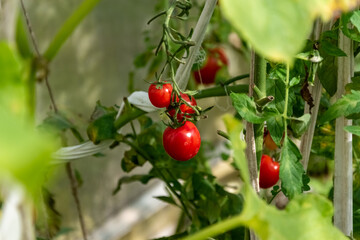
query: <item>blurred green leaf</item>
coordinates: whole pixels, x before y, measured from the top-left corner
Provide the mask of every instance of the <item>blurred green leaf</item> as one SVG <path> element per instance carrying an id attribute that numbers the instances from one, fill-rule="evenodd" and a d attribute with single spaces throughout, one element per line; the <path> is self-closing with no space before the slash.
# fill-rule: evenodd
<path id="1" fill-rule="evenodd" d="M 360 34 L 359 30 L 360 16 L 360 11 L 358 10 L 359 11 L 354 11 L 342 14 L 340 20 L 340 28 L 344 34 L 346 36 L 355 41 L 360 42 Z M 349 23 L 352 23 L 355 27 L 356 28 L 351 28 L 349 27 Z"/>
<path id="2" fill-rule="evenodd" d="M 234 160 L 235 164 L 239 170 L 243 181 L 248 184 L 249 184 L 250 180 L 247 161 L 245 156 L 245 152 L 246 144 L 243 140 L 240 140 L 240 134 L 243 128 L 241 122 L 230 115 L 228 114 L 222 117 L 230 137 L 230 139 L 234 153 Z"/>
<path id="3" fill-rule="evenodd" d="M 28 38 L 24 25 L 23 14 L 19 11 L 17 15 L 16 23 L 16 27 L 15 38 L 17 48 L 20 54 L 23 58 L 29 58 L 33 56 L 30 46 Z"/>
<path id="4" fill-rule="evenodd" d="M 54 139 L 48 135 L 43 134 L 35 130 L 32 124 L 33 120 L 28 116 L 26 99 L 28 86 L 22 79 L 22 72 L 23 68 L 22 63 L 16 53 L 4 42 L 0 42 L 0 136 L 0 180 L 15 181 L 21 184 L 31 193 L 38 189 L 44 180 L 44 175 L 47 169 L 52 153 L 56 150 L 56 145 Z"/>
<path id="5" fill-rule="evenodd" d="M 237 31 L 241 33 L 242 37 L 252 45 L 256 51 L 265 57 L 275 61 L 287 62 L 292 61 L 293 57 L 302 49 L 305 44 L 305 40 L 310 33 L 313 26 L 313 22 L 321 9 L 318 9 L 319 5 L 324 3 L 317 1 L 310 1 L 256 0 L 249 1 L 247 0 L 228 0 L 222 2 L 220 6 L 225 16 Z"/>
<path id="6" fill-rule="evenodd" d="M 360 136 L 360 126 L 348 126 L 344 127 L 344 130 L 358 136 Z"/>
<path id="7" fill-rule="evenodd" d="M 341 116 L 345 116 L 346 117 L 352 114 L 359 113 L 360 113 L 360 91 L 358 91 L 352 90 L 350 94 L 345 95 L 334 103 L 334 104 L 330 106 L 328 110 L 323 114 L 320 117 L 318 121 L 320 125 L 321 124 L 330 121 L 337 118 Z"/>

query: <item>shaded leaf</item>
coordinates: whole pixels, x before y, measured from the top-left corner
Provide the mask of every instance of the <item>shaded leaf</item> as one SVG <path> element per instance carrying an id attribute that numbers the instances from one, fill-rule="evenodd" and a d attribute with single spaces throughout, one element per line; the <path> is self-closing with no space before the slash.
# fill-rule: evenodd
<path id="1" fill-rule="evenodd" d="M 290 125 L 294 135 L 294 137 L 299 138 L 307 129 L 309 125 L 311 116 L 310 114 L 304 114 L 304 115 L 298 118 L 291 118 L 290 123 Z"/>
<path id="2" fill-rule="evenodd" d="M 164 202 L 177 206 L 177 205 L 173 198 L 169 196 L 155 196 L 154 198 L 158 199 Z"/>
<path id="3" fill-rule="evenodd" d="M 283 138 L 284 128 L 283 116 L 281 115 L 277 115 L 279 116 L 276 116 L 267 120 L 267 129 L 269 130 L 271 137 L 276 144 L 276 145 L 280 146 L 282 138 Z"/>
<path id="4" fill-rule="evenodd" d="M 155 177 L 154 176 L 146 174 L 137 174 L 139 175 L 126 176 L 119 179 L 116 187 L 113 191 L 113 195 L 114 195 L 119 191 L 121 190 L 121 185 L 125 183 L 140 182 L 144 184 L 148 183 L 148 181 Z"/>

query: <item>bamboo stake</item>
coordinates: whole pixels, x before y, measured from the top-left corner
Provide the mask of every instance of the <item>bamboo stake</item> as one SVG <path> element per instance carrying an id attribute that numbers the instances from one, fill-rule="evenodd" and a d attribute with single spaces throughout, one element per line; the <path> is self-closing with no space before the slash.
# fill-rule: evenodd
<path id="1" fill-rule="evenodd" d="M 352 134 L 344 131 L 344 127 L 352 124 L 352 120 L 345 119 L 345 117 L 336 118 L 335 139 L 335 160 L 334 193 L 334 225 L 338 228 L 347 236 L 351 236 L 353 231 L 353 220 L 352 222 L 353 208 L 352 197 L 353 191 L 352 187 L 353 181 L 352 177 L 353 172 L 352 167 Z M 346 53 L 347 57 L 338 58 L 338 76 L 337 91 L 335 97 L 337 99 L 341 98 L 344 93 L 345 95 L 345 85 L 351 82 L 351 78 L 353 75 L 353 51 L 352 40 L 343 35 L 344 34 L 339 30 L 339 39 L 338 46 Z"/>
<path id="2" fill-rule="evenodd" d="M 306 172 L 307 169 L 313 140 L 315 130 L 317 117 L 322 93 L 322 86 L 320 81 L 316 75 L 314 86 L 311 89 L 311 94 L 314 100 L 314 106 L 312 110 L 311 118 L 308 130 L 303 135 L 301 140 L 300 151 L 302 155 L 302 163 Z M 324 25 L 319 19 L 315 26 L 314 36 L 314 40 L 319 40 L 321 33 L 326 31 L 330 29 L 332 25 L 332 21 Z M 304 113 L 309 113 L 310 111 L 309 106 L 310 105 L 306 104 Z"/>
<path id="3" fill-rule="evenodd" d="M 214 10 L 216 6 L 217 0 L 207 0 L 200 16 L 193 33 L 191 40 L 197 44 L 190 48 L 189 55 L 185 64 L 180 64 L 177 70 L 175 78 L 178 85 L 184 91 L 187 85 L 192 67 L 195 61 L 205 35 L 207 26 L 210 20 Z M 186 53 L 183 55 L 186 56 Z"/>

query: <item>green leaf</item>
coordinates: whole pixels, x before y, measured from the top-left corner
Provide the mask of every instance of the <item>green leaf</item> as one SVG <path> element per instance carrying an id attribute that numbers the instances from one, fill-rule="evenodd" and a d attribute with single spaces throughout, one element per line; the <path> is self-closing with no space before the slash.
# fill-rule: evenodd
<path id="1" fill-rule="evenodd" d="M 331 220 L 333 213 L 331 202 L 320 195 L 309 194 L 303 195 L 299 195 L 291 201 L 290 201 L 285 210 L 277 210 L 275 207 L 267 205 L 264 201 L 260 200 L 253 191 L 249 191 L 245 196 L 245 203 L 244 210 L 240 217 L 245 223 L 249 227 L 253 230 L 260 239 L 273 240 L 286 240 L 290 239 L 294 240 L 313 239 L 343 240 L 347 239 L 337 228 L 333 226 Z"/>
<path id="2" fill-rule="evenodd" d="M 277 115 L 279 116 L 276 116 L 267 120 L 267 129 L 269 130 L 271 137 L 275 143 L 279 146 L 280 146 L 282 138 L 283 138 L 284 128 L 283 116 L 281 115 Z"/>
<path id="3" fill-rule="evenodd" d="M 87 133 L 90 140 L 96 144 L 100 143 L 100 141 L 107 139 L 112 139 L 115 137 L 117 128 L 115 128 L 114 123 L 116 114 L 115 113 L 111 113 L 103 116 L 90 123 L 87 129 Z"/>
<path id="4" fill-rule="evenodd" d="M 150 180 L 154 178 L 154 176 L 153 175 L 143 174 L 136 174 L 138 175 L 126 176 L 125 176 L 119 179 L 116 187 L 113 191 L 113 195 L 115 195 L 119 190 L 120 192 L 122 184 L 126 183 L 139 182 L 144 183 L 142 184 L 147 184 L 149 181 Z"/>
<path id="5" fill-rule="evenodd" d="M 321 62 L 317 72 L 318 74 L 319 79 L 322 85 L 330 96 L 332 96 L 336 93 L 337 89 L 337 68 L 336 57 L 330 56 L 331 55 L 328 55 L 324 56 L 324 60 Z"/>
<path id="6" fill-rule="evenodd" d="M 298 138 L 306 131 L 308 127 L 310 122 L 311 116 L 310 114 L 304 114 L 304 115 L 298 118 L 291 118 L 290 123 L 290 125 L 292 129 L 294 136 L 294 137 Z"/>
<path id="7" fill-rule="evenodd" d="M 355 135 L 360 136 L 360 126 L 348 126 L 344 127 L 344 130 Z"/>
<path id="8" fill-rule="evenodd" d="M 339 240 L 346 240 L 348 239 L 340 230 L 333 226 L 332 222 L 333 210 L 331 202 L 325 198 L 319 195 L 309 194 L 296 196 L 293 200 L 291 200 L 284 210 L 279 210 L 260 199 L 251 187 L 248 185 L 243 189 L 244 203 L 244 208 L 241 214 L 205 229 L 202 231 L 184 239 L 185 240 L 204 240 L 242 225 L 252 229 L 258 237 L 263 240 L 295 240 L 316 239 Z"/>
<path id="9" fill-rule="evenodd" d="M 32 52 L 30 48 L 29 42 L 24 25 L 23 15 L 19 10 L 17 17 L 15 37 L 16 45 L 18 50 L 20 54 L 23 58 L 29 58 L 33 56 Z"/>
<path id="10" fill-rule="evenodd" d="M 301 80 L 299 76 L 297 77 L 293 77 L 290 81 L 290 87 L 296 86 L 296 85 L 300 83 L 300 79 Z"/>
<path id="11" fill-rule="evenodd" d="M 167 203 L 177 206 L 178 206 L 172 197 L 168 196 L 156 196 L 153 198 L 159 199 L 159 200 L 164 202 Z"/>
<path id="12" fill-rule="evenodd" d="M 57 146 L 54 139 L 47 134 L 35 130 L 32 124 L 33 120 L 29 117 L 26 98 L 28 91 L 28 85 L 22 79 L 23 62 L 20 61 L 20 57 L 4 42 L 0 42 L 0 138 L 0 181 L 11 182 L 16 182 L 26 188 L 31 194 L 37 191 L 45 179 L 44 173 L 48 170 L 48 165 L 52 154 L 55 150 Z"/>
<path id="13" fill-rule="evenodd" d="M 304 172 L 304 168 L 300 162 L 301 156 L 300 152 L 296 145 L 285 135 L 284 141 L 280 158 L 280 178 L 282 182 L 281 186 L 282 190 L 287 197 L 291 199 L 296 195 L 301 193 L 303 184 L 302 180 L 302 176 Z"/>
<path id="14" fill-rule="evenodd" d="M 230 137 L 230 139 L 234 153 L 234 161 L 237 168 L 239 169 L 241 178 L 246 184 L 250 184 L 250 180 L 247 161 L 245 156 L 245 152 L 246 144 L 243 140 L 240 140 L 240 134 L 242 130 L 242 125 L 240 121 L 231 116 L 231 115 L 228 114 L 222 117 Z"/>
<path id="15" fill-rule="evenodd" d="M 360 12 L 358 9 L 357 11 L 353 11 L 351 16 L 350 19 L 351 23 L 356 27 L 359 32 L 360 28 Z"/>
<path id="16" fill-rule="evenodd" d="M 332 96 L 336 93 L 337 87 L 337 60 L 336 56 L 340 54 L 341 49 L 335 50 L 334 47 L 338 48 L 337 47 L 338 43 L 338 36 L 339 30 L 335 29 L 333 30 L 327 31 L 321 34 L 319 50 L 320 54 L 324 59 L 320 64 L 318 69 L 317 74 L 322 85 L 328 93 Z"/>
<path id="17" fill-rule="evenodd" d="M 340 20 L 340 25 L 339 23 L 340 28 L 344 34 L 346 36 L 355 41 L 360 42 L 360 37 L 359 28 L 356 26 L 359 26 L 359 11 L 353 11 L 351 12 L 342 14 Z M 351 23 L 355 25 L 355 28 L 349 28 L 349 23 Z"/>
<path id="18" fill-rule="evenodd" d="M 337 118 L 341 116 L 345 116 L 346 117 L 352 114 L 359 113 L 360 113 L 360 91 L 351 90 L 351 94 L 349 94 L 345 95 L 334 103 L 319 119 L 319 124 L 326 123 L 324 122 L 330 121 Z"/>
<path id="19" fill-rule="evenodd" d="M 121 162 L 121 166 L 124 171 L 128 173 L 128 172 L 132 171 L 135 167 L 141 166 L 148 160 L 143 158 L 143 156 L 138 154 L 135 149 L 131 148 L 131 149 L 125 152 L 124 155 L 124 156 Z"/>
<path id="20" fill-rule="evenodd" d="M 48 130 L 63 131 L 67 129 L 74 128 L 74 125 L 65 117 L 60 113 L 55 113 L 53 112 L 49 114 L 48 117 L 43 120 L 42 124 L 38 126 L 41 129 Z"/>
<path id="21" fill-rule="evenodd" d="M 347 56 L 346 53 L 339 48 L 335 44 L 337 41 L 334 44 L 333 42 L 326 39 L 324 39 L 320 41 L 320 48 L 327 54 L 331 56 L 340 57 L 345 57 Z"/>
<path id="22" fill-rule="evenodd" d="M 236 110 L 242 118 L 249 122 L 255 123 L 258 124 L 262 123 L 271 116 L 265 114 L 261 114 L 257 112 L 256 105 L 256 103 L 249 97 L 245 94 L 243 94 L 231 93 L 230 96 L 232 100 L 234 106 Z"/>
<path id="23" fill-rule="evenodd" d="M 314 20 L 317 16 L 320 1 L 314 1 L 306 0 L 302 1 L 264 0 L 227 0 L 222 2 L 220 6 L 225 16 L 237 31 L 241 33 L 242 37 L 252 45 L 256 51 L 265 57 L 275 61 L 287 62 L 292 61 L 293 57 L 305 46 L 305 40 L 310 34 Z"/>

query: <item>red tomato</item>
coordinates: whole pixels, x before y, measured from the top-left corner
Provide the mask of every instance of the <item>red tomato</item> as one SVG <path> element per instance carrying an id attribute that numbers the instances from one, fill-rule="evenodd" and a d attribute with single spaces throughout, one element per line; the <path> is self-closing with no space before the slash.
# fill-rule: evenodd
<path id="1" fill-rule="evenodd" d="M 184 103 L 180 105 L 180 109 L 177 115 L 177 119 L 180 123 L 181 122 L 184 120 L 184 113 L 188 114 L 192 114 L 196 111 Z M 191 97 L 191 101 L 189 95 L 181 93 L 181 97 L 189 104 L 192 106 L 196 106 L 197 104 L 197 103 L 194 97 Z M 174 117 L 176 110 L 177 109 L 169 109 L 169 111 L 168 111 L 171 117 Z M 180 98 L 176 97 L 176 102 L 179 102 L 179 99 Z"/>
<path id="2" fill-rule="evenodd" d="M 163 145 L 167 153 L 174 159 L 180 161 L 186 161 L 194 157 L 198 153 L 201 143 L 200 133 L 194 124 L 190 121 L 186 121 L 184 125 L 175 129 L 170 127 L 166 128 L 163 134 Z"/>
<path id="3" fill-rule="evenodd" d="M 194 76 L 195 79 L 197 83 L 209 84 L 214 83 L 216 75 L 216 73 L 220 70 L 223 65 L 228 65 L 228 61 L 226 56 L 224 52 L 221 48 L 217 48 L 209 50 L 208 56 L 205 64 L 200 70 L 196 71 L 193 72 Z"/>
<path id="4" fill-rule="evenodd" d="M 271 157 L 267 155 L 263 154 L 261 159 L 260 168 L 260 173 L 259 182 L 260 188 L 269 188 L 276 184 L 279 179 L 279 170 L 280 166 L 278 162 L 273 161 Z"/>
<path id="5" fill-rule="evenodd" d="M 168 107 L 170 104 L 172 91 L 173 89 L 172 85 L 170 83 L 166 83 L 164 84 L 151 84 L 149 88 L 148 93 L 150 101 L 154 106 L 159 108 Z"/>

